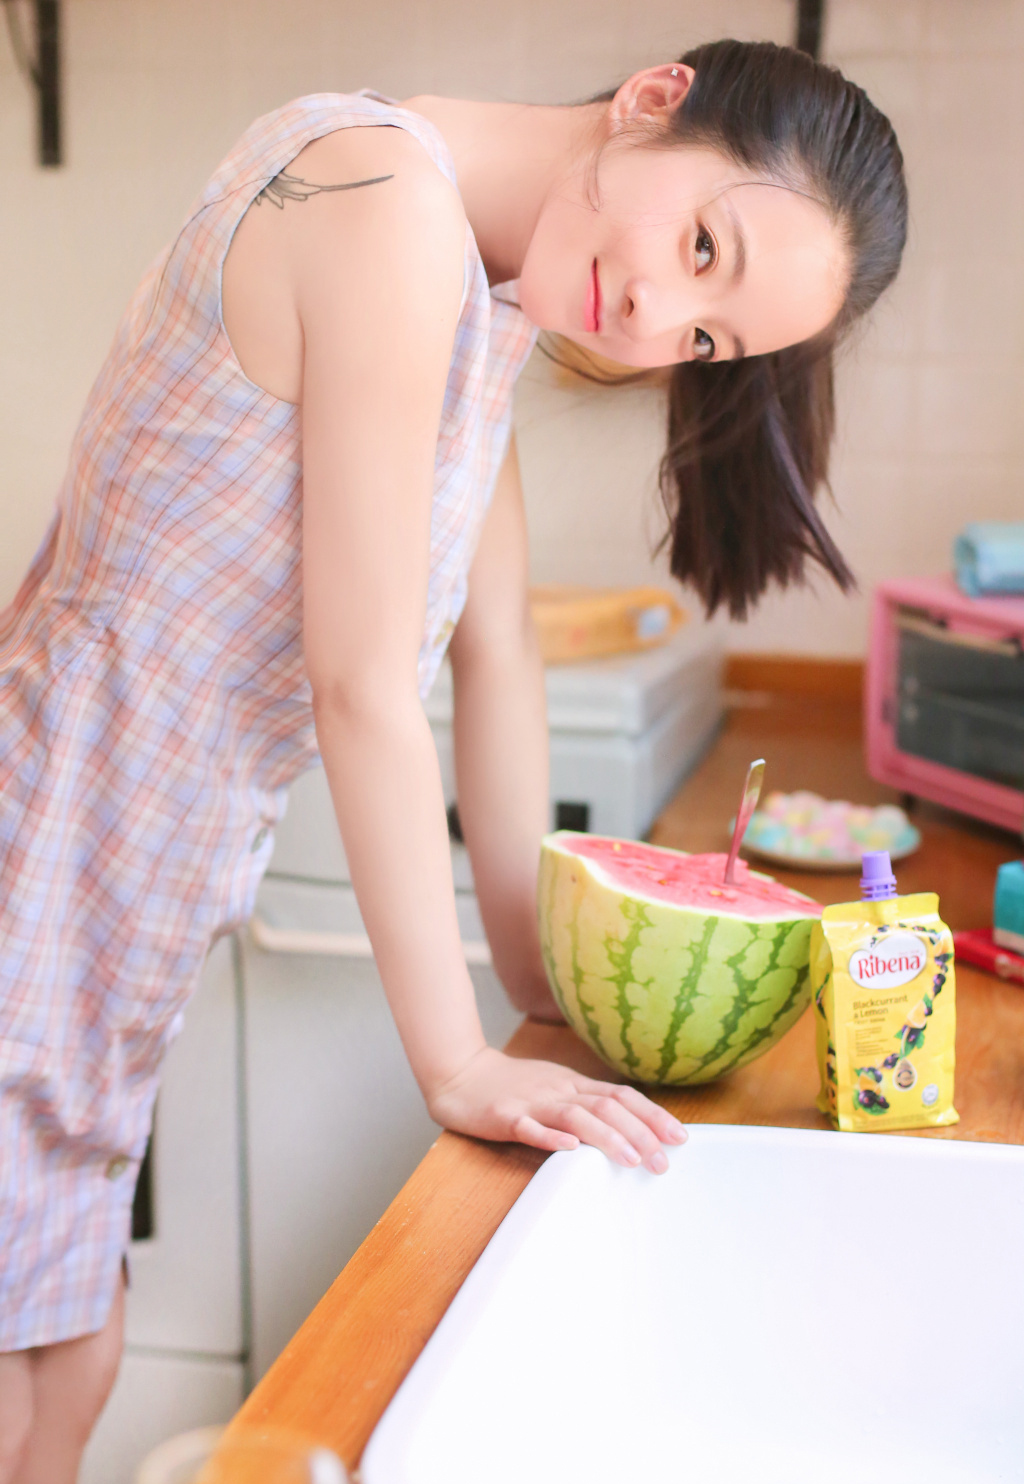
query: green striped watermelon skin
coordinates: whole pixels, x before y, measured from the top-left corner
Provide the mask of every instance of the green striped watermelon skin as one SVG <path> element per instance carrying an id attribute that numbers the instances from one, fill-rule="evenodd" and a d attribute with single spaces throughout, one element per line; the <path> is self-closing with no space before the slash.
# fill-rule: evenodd
<path id="1" fill-rule="evenodd" d="M 558 848 L 558 835 L 544 841 L 539 880 L 539 912 L 542 949 L 552 991 L 572 1027 L 608 1065 L 635 1081 L 666 1086 L 709 1082 L 767 1052 L 799 1018 L 810 1001 L 809 965 L 811 928 L 817 914 L 764 922 L 676 906 L 639 897 L 610 886 L 595 873 L 587 860 Z"/>

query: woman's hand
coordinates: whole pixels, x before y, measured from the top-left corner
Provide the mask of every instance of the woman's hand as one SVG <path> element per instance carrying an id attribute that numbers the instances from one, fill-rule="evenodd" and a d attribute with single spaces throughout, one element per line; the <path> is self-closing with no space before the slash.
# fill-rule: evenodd
<path id="1" fill-rule="evenodd" d="M 491 1140 L 519 1142 L 548 1151 L 571 1150 L 583 1142 L 601 1150 L 614 1161 L 628 1168 L 642 1164 L 653 1173 L 664 1173 L 669 1164 L 661 1144 L 676 1145 L 686 1142 L 686 1131 L 676 1119 L 632 1087 L 596 1081 L 560 1065 L 542 1061 L 516 1059 L 486 1046 L 445 1082 L 427 1095 L 431 1116 L 449 1129 Z"/>

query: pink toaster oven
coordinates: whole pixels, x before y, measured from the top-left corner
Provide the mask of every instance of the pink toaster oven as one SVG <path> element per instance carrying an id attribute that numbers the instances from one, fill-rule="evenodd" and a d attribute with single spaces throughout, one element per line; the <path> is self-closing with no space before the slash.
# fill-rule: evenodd
<path id="1" fill-rule="evenodd" d="M 894 580 L 880 585 L 874 596 L 865 700 L 865 730 L 868 767 L 873 777 L 911 795 L 921 796 L 1020 833 L 1024 827 L 1024 598 L 970 598 L 960 592 L 952 577 Z"/>

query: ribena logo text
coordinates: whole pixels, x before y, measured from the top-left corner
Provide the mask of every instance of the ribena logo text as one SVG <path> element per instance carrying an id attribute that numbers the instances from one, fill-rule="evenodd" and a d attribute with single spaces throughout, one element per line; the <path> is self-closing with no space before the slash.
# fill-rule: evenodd
<path id="1" fill-rule="evenodd" d="M 871 988 L 890 988 L 906 984 L 922 973 L 927 964 L 927 953 L 920 939 L 909 933 L 897 933 L 871 947 L 854 950 L 849 959 L 849 974 L 857 984 Z"/>
<path id="2" fill-rule="evenodd" d="M 885 974 L 901 973 L 908 971 L 915 975 L 920 972 L 924 965 L 925 959 L 923 955 L 889 957 L 885 958 L 873 954 L 862 956 L 859 965 L 861 975 L 866 980 Z"/>

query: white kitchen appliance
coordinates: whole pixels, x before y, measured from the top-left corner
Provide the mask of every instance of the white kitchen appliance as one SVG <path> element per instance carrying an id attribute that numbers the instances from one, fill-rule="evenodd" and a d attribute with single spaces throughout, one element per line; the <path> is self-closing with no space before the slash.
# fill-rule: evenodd
<path id="1" fill-rule="evenodd" d="M 721 724 L 724 641 L 719 629 L 690 620 L 666 644 L 644 652 L 547 667 L 545 674 L 550 740 L 550 825 L 630 838 L 642 837 L 710 746 Z M 455 801 L 451 672 L 443 666 L 426 706 L 436 743 L 448 802 Z"/>

